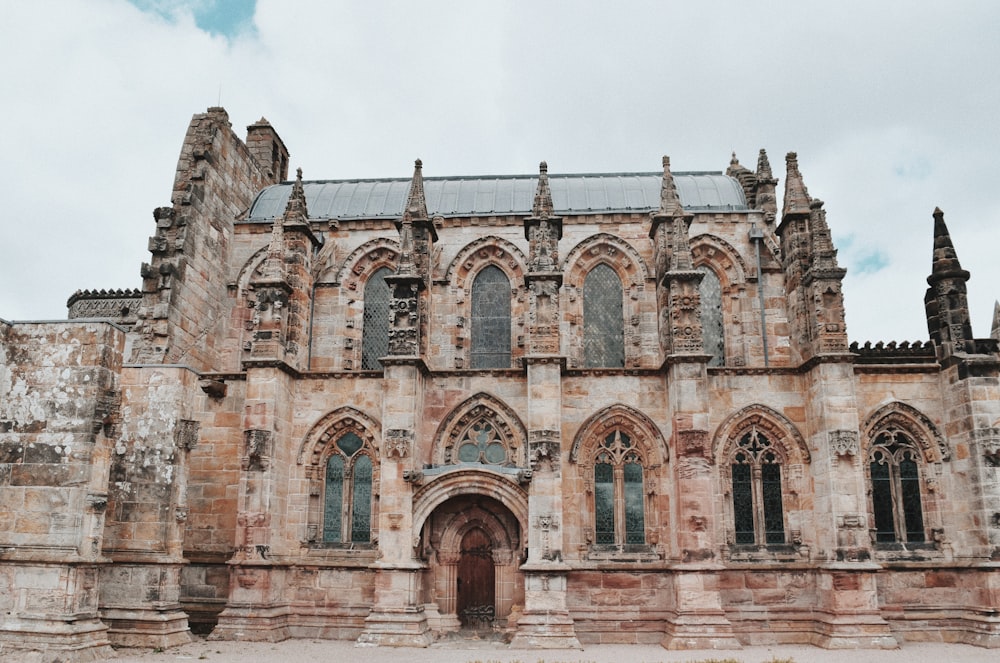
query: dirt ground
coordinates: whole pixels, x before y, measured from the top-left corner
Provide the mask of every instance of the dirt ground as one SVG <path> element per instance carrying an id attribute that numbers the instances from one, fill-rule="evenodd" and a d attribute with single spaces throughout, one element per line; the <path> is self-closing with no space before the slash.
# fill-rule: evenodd
<path id="1" fill-rule="evenodd" d="M 118 663 L 176 663 L 182 661 L 205 661 L 212 663 L 278 662 L 285 663 L 339 662 L 390 663 L 691 663 L 708 661 L 750 663 L 766 663 L 777 660 L 798 663 L 868 662 L 891 663 L 1000 663 L 1000 652 L 967 645 L 927 643 L 905 644 L 898 650 L 867 650 L 833 651 L 810 646 L 755 646 L 740 650 L 668 651 L 658 646 L 640 645 L 590 645 L 581 650 L 513 650 L 501 642 L 468 640 L 435 644 L 428 648 L 399 648 L 359 647 L 348 641 L 308 640 L 289 640 L 278 643 L 221 642 L 199 639 L 193 643 L 163 651 L 120 649 L 112 660 Z"/>

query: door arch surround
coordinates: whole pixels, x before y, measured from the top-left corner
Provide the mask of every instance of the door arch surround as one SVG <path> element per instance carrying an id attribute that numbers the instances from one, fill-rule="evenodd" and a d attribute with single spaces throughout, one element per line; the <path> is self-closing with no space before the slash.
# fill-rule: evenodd
<path id="1" fill-rule="evenodd" d="M 441 617 L 441 630 L 456 630 L 462 627 L 480 629 L 505 626 L 513 605 L 523 602 L 523 579 L 519 570 L 522 539 L 520 526 L 512 511 L 499 501 L 488 495 L 473 494 L 454 497 L 440 504 L 425 521 L 427 540 L 430 547 L 431 601 L 437 604 Z"/>

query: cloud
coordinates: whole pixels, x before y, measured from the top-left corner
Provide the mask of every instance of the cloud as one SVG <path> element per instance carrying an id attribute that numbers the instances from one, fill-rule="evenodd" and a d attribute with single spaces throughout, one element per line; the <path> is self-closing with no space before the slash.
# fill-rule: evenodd
<path id="1" fill-rule="evenodd" d="M 975 334 L 987 335 L 1000 267 L 992 255 L 1000 214 L 992 179 L 1000 141 L 993 110 L 1000 106 L 1000 86 L 984 73 L 984 63 L 1000 61 L 1000 42 L 981 27 L 999 22 L 1000 4 L 965 2 L 960 13 L 939 3 L 776 3 L 548 2 L 256 2 L 250 18 L 220 1 L 92 0 L 86 3 L 16 2 L 7 7 L 0 59 L 17 65 L 0 69 L 5 133 L 0 168 L 7 195 L 0 224 L 0 318 L 64 318 L 66 298 L 77 288 L 137 287 L 154 208 L 169 203 L 180 142 L 191 115 L 222 102 L 238 134 L 263 115 L 274 124 L 308 178 L 409 176 L 414 158 L 423 157 L 426 175 L 532 173 L 544 158 L 553 172 L 657 171 L 663 154 L 669 154 L 676 170 L 725 170 L 732 149 L 751 167 L 760 147 L 767 148 L 776 177 L 784 179 L 783 154 L 794 149 L 811 194 L 824 200 L 835 239 L 848 274 L 845 284 L 848 327 L 853 340 L 926 337 L 922 300 L 930 261 L 933 208 L 944 208 L 963 266 L 971 271 L 970 300 Z"/>

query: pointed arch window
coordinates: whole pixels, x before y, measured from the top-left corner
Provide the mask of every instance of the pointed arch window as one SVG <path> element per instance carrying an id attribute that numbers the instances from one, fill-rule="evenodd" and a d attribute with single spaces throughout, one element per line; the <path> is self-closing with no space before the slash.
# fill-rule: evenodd
<path id="1" fill-rule="evenodd" d="M 642 460 L 631 438 L 622 430 L 615 430 L 607 435 L 598 448 L 594 463 L 594 542 L 599 545 L 640 545 L 645 543 L 645 519 Z"/>
<path id="2" fill-rule="evenodd" d="M 388 355 L 390 290 L 385 278 L 392 273 L 390 269 L 383 267 L 374 272 L 365 285 L 364 294 L 364 305 L 362 327 L 362 370 L 382 370 L 380 359 Z"/>
<path id="3" fill-rule="evenodd" d="M 472 292 L 471 368 L 510 368 L 511 362 L 511 289 L 509 280 L 504 272 L 493 264 L 482 269 L 473 281 Z"/>
<path id="4" fill-rule="evenodd" d="M 715 272 L 706 266 L 701 266 L 697 268 L 704 275 L 699 285 L 703 346 L 706 354 L 711 355 L 708 366 L 723 366 L 725 362 L 724 335 L 721 283 L 719 278 Z"/>
<path id="5" fill-rule="evenodd" d="M 926 539 L 923 517 L 920 481 L 919 454 L 915 444 L 907 435 L 897 430 L 889 430 L 878 434 L 869 455 L 869 470 L 871 485 L 871 503 L 875 529 L 874 533 L 875 543 L 924 543 Z"/>
<path id="6" fill-rule="evenodd" d="M 623 301 L 623 289 L 621 281 L 614 269 L 603 263 L 594 267 L 587 275 L 584 281 L 583 296 L 584 342 L 584 365 L 589 368 L 607 367 L 612 368 L 625 367 Z"/>
<path id="7" fill-rule="evenodd" d="M 372 538 L 373 464 L 369 451 L 360 437 L 352 432 L 347 432 L 338 439 L 326 461 L 323 505 L 323 543 L 370 543 Z"/>
<path id="8" fill-rule="evenodd" d="M 786 543 L 782 497 L 781 456 L 768 438 L 754 426 L 740 437 L 733 446 L 730 469 L 732 486 L 734 543 L 738 545 L 770 545 Z"/>

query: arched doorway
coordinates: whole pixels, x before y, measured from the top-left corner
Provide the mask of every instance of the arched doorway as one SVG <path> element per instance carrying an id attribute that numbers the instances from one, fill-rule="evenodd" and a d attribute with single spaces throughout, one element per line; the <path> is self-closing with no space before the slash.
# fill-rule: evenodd
<path id="1" fill-rule="evenodd" d="M 487 534 L 479 526 L 467 531 L 462 537 L 456 584 L 456 612 L 463 628 L 479 629 L 491 627 L 496 617 L 496 603 L 495 573 L 492 542 Z"/>
<path id="2" fill-rule="evenodd" d="M 489 496 L 472 494 L 454 497 L 439 505 L 430 515 L 424 525 L 430 550 L 431 600 L 438 608 L 441 620 L 437 627 L 444 632 L 463 629 L 480 631 L 504 629 L 513 605 L 523 603 L 523 580 L 518 569 L 522 544 L 519 524 L 516 517 L 504 504 Z"/>

